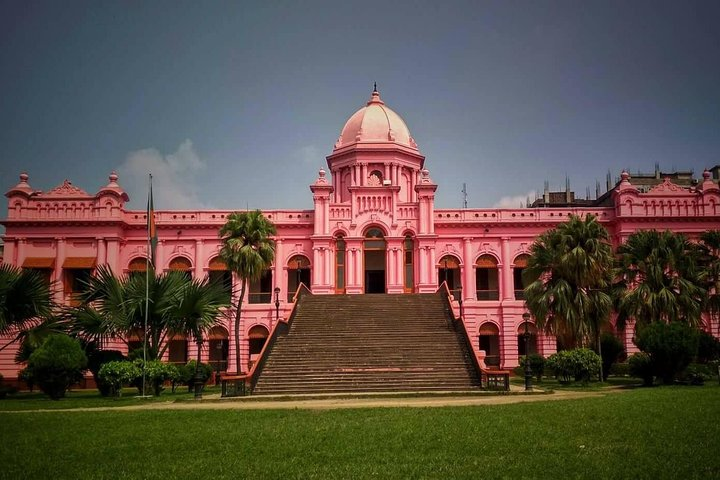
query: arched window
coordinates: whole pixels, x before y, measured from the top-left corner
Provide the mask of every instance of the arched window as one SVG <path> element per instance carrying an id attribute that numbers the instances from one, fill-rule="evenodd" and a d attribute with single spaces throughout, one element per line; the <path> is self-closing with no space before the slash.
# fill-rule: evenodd
<path id="1" fill-rule="evenodd" d="M 258 358 L 262 350 L 269 335 L 268 329 L 264 326 L 260 325 L 256 325 L 251 328 L 248 333 L 249 351 L 249 363 L 248 368 L 251 368 L 252 366 Z"/>
<path id="2" fill-rule="evenodd" d="M 522 254 L 515 258 L 514 263 L 513 273 L 514 295 L 515 300 L 524 300 L 525 296 L 524 287 L 525 287 L 524 282 L 522 276 L 524 270 L 527 266 L 529 258 L 529 256 L 525 254 Z"/>
<path id="3" fill-rule="evenodd" d="M 498 269 L 497 260 L 491 255 L 482 255 L 477 259 L 476 266 L 476 295 L 477 300 L 499 300 L 498 275 Z"/>
<path id="4" fill-rule="evenodd" d="M 480 326 L 479 337 L 479 346 L 480 350 L 484 350 L 486 354 L 485 361 L 486 365 L 491 366 L 500 366 L 500 352 L 499 329 L 494 323 L 486 322 Z"/>
<path id="5" fill-rule="evenodd" d="M 310 288 L 311 282 L 311 272 L 309 259 L 303 255 L 296 255 L 289 259 L 287 266 L 288 270 L 288 287 L 287 291 L 288 295 L 288 301 L 291 302 L 295 295 L 300 284 L 304 284 L 307 288 Z"/>
<path id="6" fill-rule="evenodd" d="M 442 285 L 443 281 L 447 283 L 448 288 L 455 299 L 460 299 L 461 291 L 460 261 L 452 255 L 445 255 L 440 260 L 438 264 L 438 286 Z"/>
<path id="7" fill-rule="evenodd" d="M 368 186 L 382 186 L 383 176 L 381 172 L 377 170 L 373 170 L 370 174 L 368 178 Z"/>
<path id="8" fill-rule="evenodd" d="M 232 274 L 227 268 L 226 264 L 219 257 L 215 257 L 210 260 L 208 267 L 208 277 L 211 282 L 221 285 L 229 300 L 232 294 L 233 283 Z"/>
<path id="9" fill-rule="evenodd" d="M 335 267 L 335 289 L 336 293 L 345 293 L 346 283 L 346 244 L 342 236 L 337 236 L 335 244 L 336 248 Z"/>
<path id="10" fill-rule="evenodd" d="M 177 271 L 184 272 L 187 278 L 192 278 L 192 266 L 190 260 L 184 257 L 180 256 L 172 259 L 169 264 L 169 270 L 173 271 Z"/>
<path id="11" fill-rule="evenodd" d="M 410 235 L 406 235 L 403 245 L 404 261 L 404 291 L 411 294 L 414 290 L 414 266 L 413 257 L 414 243 L 412 238 Z"/>
<path id="12" fill-rule="evenodd" d="M 263 304 L 272 302 L 273 278 L 272 267 L 263 272 L 260 278 L 251 282 L 249 292 L 249 303 L 254 304 Z"/>
<path id="13" fill-rule="evenodd" d="M 527 354 L 530 355 L 537 353 L 537 328 L 533 323 L 527 322 L 527 326 L 529 335 L 527 346 Z M 525 321 L 517 328 L 518 355 L 522 356 L 526 355 L 525 336 Z"/>
<path id="14" fill-rule="evenodd" d="M 135 257 L 128 265 L 128 272 L 130 276 L 138 275 L 139 274 L 143 274 L 147 271 L 147 267 L 148 263 L 146 258 L 142 257 Z"/>

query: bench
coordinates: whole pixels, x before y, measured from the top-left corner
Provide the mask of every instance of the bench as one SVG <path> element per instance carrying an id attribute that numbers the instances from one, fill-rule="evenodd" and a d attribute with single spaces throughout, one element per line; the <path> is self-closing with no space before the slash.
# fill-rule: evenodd
<path id="1" fill-rule="evenodd" d="M 506 370 L 494 370 L 482 368 L 481 371 L 481 388 L 492 390 L 510 391 L 510 371 Z"/>
<path id="2" fill-rule="evenodd" d="M 221 397 L 227 397 L 242 396 L 246 395 L 246 382 L 248 378 L 248 375 L 223 375 L 221 377 Z"/>

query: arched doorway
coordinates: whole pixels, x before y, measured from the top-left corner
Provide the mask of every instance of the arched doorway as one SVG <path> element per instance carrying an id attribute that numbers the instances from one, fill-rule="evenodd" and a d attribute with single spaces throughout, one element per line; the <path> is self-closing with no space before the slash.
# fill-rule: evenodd
<path id="1" fill-rule="evenodd" d="M 500 346 L 499 329 L 493 322 L 485 322 L 480 326 L 479 337 L 479 346 L 480 350 L 484 350 L 486 354 L 485 361 L 486 365 L 491 366 L 500 366 Z"/>
<path id="2" fill-rule="evenodd" d="M 524 290 L 525 286 L 523 278 L 523 270 L 528 266 L 529 255 L 525 254 L 521 254 L 514 259 L 513 266 L 513 275 L 514 297 L 517 300 L 525 300 L 525 294 Z"/>
<path id="3" fill-rule="evenodd" d="M 438 286 L 442 285 L 443 282 L 446 282 L 451 294 L 458 300 L 461 296 L 461 282 L 460 263 L 458 259 L 451 255 L 444 255 L 438 264 Z"/>
<path id="4" fill-rule="evenodd" d="M 365 293 L 385 293 L 386 289 L 386 243 L 383 232 L 378 228 L 371 228 L 365 233 L 364 248 L 364 269 Z"/>
<path id="5" fill-rule="evenodd" d="M 292 301 L 300 284 L 304 284 L 308 289 L 310 288 L 311 276 L 310 262 L 308 258 L 303 255 L 295 255 L 287 262 L 288 280 L 288 287 L 287 291 L 288 295 L 288 302 Z"/>
<path id="6" fill-rule="evenodd" d="M 172 259 L 169 264 L 169 270 L 174 271 L 178 271 L 183 272 L 188 279 L 192 278 L 192 266 L 190 260 L 184 257 L 180 256 Z"/>
<path id="7" fill-rule="evenodd" d="M 250 369 L 258 358 L 262 350 L 269 335 L 268 329 L 262 325 L 256 325 L 251 328 L 248 333 L 249 353 L 249 359 L 248 368 Z"/>
<path id="8" fill-rule="evenodd" d="M 227 365 L 229 349 L 229 335 L 226 329 L 217 325 L 211 329 L 208 336 L 209 342 L 209 356 L 208 354 L 209 362 L 217 374 L 220 372 L 227 370 Z"/>
<path id="9" fill-rule="evenodd" d="M 476 296 L 477 300 L 485 301 L 490 300 L 499 300 L 498 268 L 497 261 L 492 255 L 481 255 L 476 262 Z"/>
<path id="10" fill-rule="evenodd" d="M 537 353 L 537 327 L 532 323 L 528 322 L 527 325 L 529 336 L 527 348 L 527 354 L 530 355 Z M 525 322 L 520 324 L 517 330 L 518 351 L 518 355 L 522 356 L 526 355 L 525 336 Z"/>

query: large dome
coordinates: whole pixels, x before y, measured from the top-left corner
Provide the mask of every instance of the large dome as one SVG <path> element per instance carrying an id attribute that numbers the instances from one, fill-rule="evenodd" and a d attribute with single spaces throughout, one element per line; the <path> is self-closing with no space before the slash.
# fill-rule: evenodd
<path id="1" fill-rule="evenodd" d="M 417 145 L 411 135 L 405 123 L 399 115 L 385 105 L 381 99 L 378 91 L 374 90 L 370 99 L 365 106 L 353 114 L 346 123 L 336 144 L 334 149 L 337 150 L 350 145 L 361 143 L 394 143 L 417 150 Z"/>

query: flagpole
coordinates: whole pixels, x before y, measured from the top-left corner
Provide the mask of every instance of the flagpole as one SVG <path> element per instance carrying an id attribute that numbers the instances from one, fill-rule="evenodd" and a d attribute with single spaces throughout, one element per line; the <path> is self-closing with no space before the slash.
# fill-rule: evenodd
<path id="1" fill-rule="evenodd" d="M 142 375 L 142 396 L 146 397 L 146 373 L 147 351 L 147 337 L 149 308 L 149 280 L 151 260 L 151 235 L 152 235 L 150 227 L 152 223 L 150 216 L 154 214 L 151 208 L 152 188 L 152 175 L 149 173 L 149 186 L 147 216 L 147 249 L 146 272 L 146 290 L 144 324 L 143 358 Z"/>

